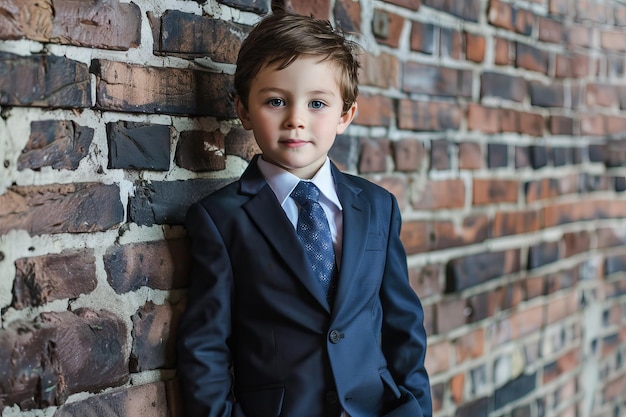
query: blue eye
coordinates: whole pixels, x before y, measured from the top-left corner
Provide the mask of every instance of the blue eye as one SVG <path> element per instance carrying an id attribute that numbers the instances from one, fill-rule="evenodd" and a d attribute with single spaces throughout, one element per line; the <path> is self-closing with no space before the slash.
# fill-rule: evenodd
<path id="1" fill-rule="evenodd" d="M 284 101 L 282 99 L 278 98 L 275 98 L 268 100 L 268 104 L 273 107 L 279 107 L 283 105 L 284 105 Z"/>
<path id="2" fill-rule="evenodd" d="M 316 109 L 322 109 L 324 106 L 325 108 L 325 103 L 319 100 L 313 100 L 309 105 L 311 108 Z"/>

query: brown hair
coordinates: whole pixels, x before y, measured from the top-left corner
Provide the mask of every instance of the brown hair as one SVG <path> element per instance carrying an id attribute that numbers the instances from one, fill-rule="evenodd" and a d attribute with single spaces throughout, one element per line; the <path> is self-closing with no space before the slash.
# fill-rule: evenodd
<path id="1" fill-rule="evenodd" d="M 281 12 L 267 16 L 256 25 L 242 44 L 239 52 L 234 80 L 235 91 L 244 106 L 248 107 L 248 96 L 252 80 L 264 66 L 279 63 L 278 69 L 283 69 L 287 67 L 301 55 L 311 55 L 320 56 L 322 60 L 328 60 L 337 65 L 341 73 L 340 86 L 342 97 L 344 101 L 343 112 L 348 111 L 358 96 L 358 70 L 360 66 L 357 56 L 360 50 L 359 46 L 334 29 L 329 21 L 298 15 Z"/>

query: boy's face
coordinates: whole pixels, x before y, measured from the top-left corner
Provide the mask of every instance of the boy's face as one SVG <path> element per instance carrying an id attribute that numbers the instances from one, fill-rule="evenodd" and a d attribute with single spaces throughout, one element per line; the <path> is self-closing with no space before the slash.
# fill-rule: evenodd
<path id="1" fill-rule="evenodd" d="M 247 110 L 238 98 L 235 104 L 244 128 L 253 132 L 265 160 L 281 167 L 301 178 L 312 178 L 325 161 L 328 152 L 334 142 L 336 134 L 341 134 L 348 126 L 356 114 L 356 103 L 343 115 L 343 100 L 339 85 L 339 69 L 330 61 L 321 61 L 319 56 L 301 56 L 285 69 L 278 70 L 276 65 L 264 66 L 251 83 Z"/>

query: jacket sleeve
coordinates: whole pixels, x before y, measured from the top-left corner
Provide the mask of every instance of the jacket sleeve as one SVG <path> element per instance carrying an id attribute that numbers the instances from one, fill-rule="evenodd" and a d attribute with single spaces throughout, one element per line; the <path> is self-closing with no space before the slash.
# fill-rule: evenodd
<path id="1" fill-rule="evenodd" d="M 187 306 L 178 329 L 177 353 L 178 361 L 177 369 L 180 377 L 186 417 L 230 417 L 233 413 L 234 400 L 232 394 L 231 354 L 229 344 L 231 333 L 232 275 L 230 259 L 225 245 L 215 224 L 208 213 L 200 204 L 196 203 L 188 211 L 185 224 L 191 245 L 191 267 Z"/>
<path id="2" fill-rule="evenodd" d="M 432 417 L 432 403 L 429 379 L 425 366 L 426 342 L 426 333 L 423 325 L 424 313 L 420 300 L 409 283 L 405 249 L 400 241 L 401 218 L 398 206 L 395 197 L 391 196 L 391 217 L 385 274 L 383 278 L 380 292 L 383 311 L 382 338 L 382 348 L 387 361 L 387 365 L 397 384 L 410 392 L 417 399 L 424 417 Z"/>

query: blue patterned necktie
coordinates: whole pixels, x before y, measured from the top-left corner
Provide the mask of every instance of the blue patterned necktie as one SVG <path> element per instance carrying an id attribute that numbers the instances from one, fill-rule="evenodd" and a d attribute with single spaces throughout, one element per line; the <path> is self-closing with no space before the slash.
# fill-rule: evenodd
<path id="1" fill-rule="evenodd" d="M 335 255 L 331 233 L 328 221 L 323 209 L 318 202 L 320 191 L 312 182 L 300 181 L 291 194 L 292 198 L 297 202 L 300 207 L 297 225 L 297 234 L 303 245 L 314 274 L 320 281 L 328 299 L 331 300 L 334 290 L 334 277 L 336 273 Z"/>

